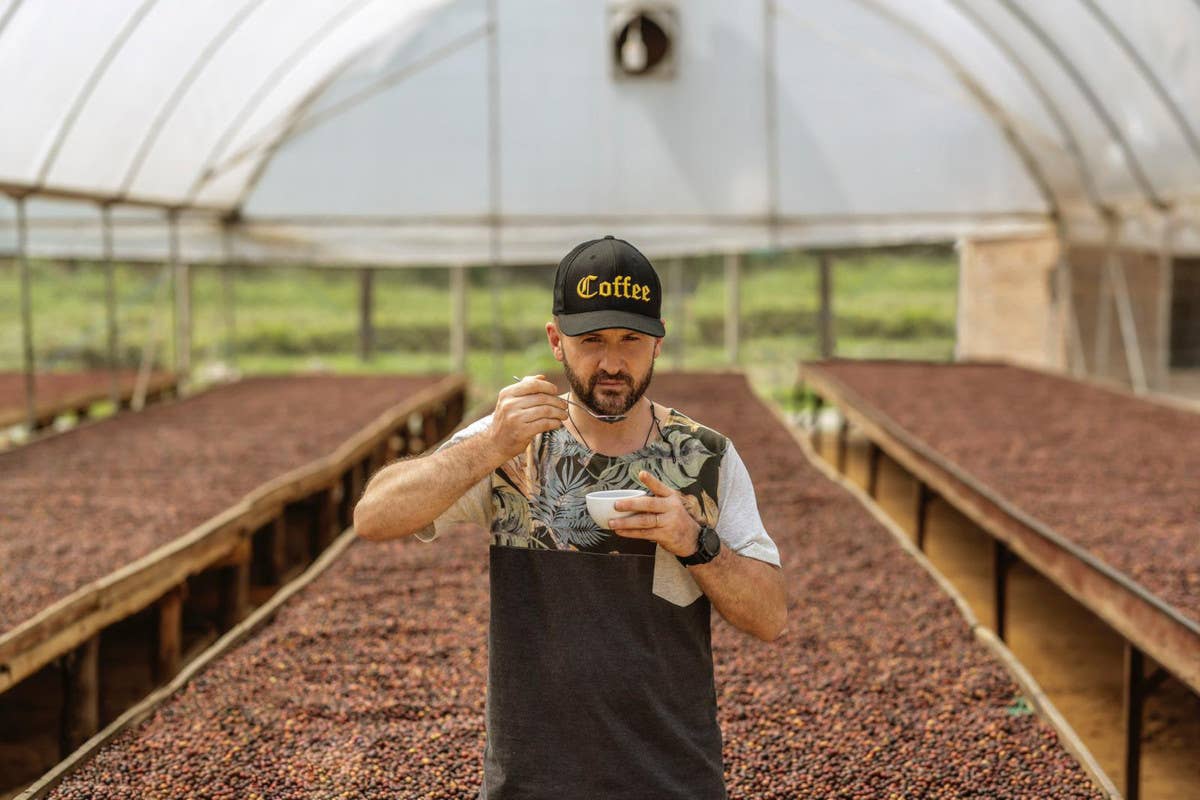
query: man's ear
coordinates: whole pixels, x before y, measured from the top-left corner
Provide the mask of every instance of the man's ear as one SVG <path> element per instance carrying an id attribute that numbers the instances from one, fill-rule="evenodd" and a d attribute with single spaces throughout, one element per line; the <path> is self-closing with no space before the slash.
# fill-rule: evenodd
<path id="1" fill-rule="evenodd" d="M 557 361 L 562 362 L 564 358 L 562 346 L 562 336 L 555 322 L 551 321 L 546 324 L 546 333 L 554 356 Z"/>

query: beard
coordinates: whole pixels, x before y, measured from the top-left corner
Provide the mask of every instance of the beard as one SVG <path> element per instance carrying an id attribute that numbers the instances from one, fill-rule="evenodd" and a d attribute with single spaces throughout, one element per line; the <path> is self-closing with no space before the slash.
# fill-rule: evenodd
<path id="1" fill-rule="evenodd" d="M 652 379 L 654 364 L 652 359 L 649 369 L 639 381 L 628 373 L 607 374 L 598 371 L 585 382 L 572 368 L 564 353 L 563 365 L 566 377 L 573 392 L 584 404 L 596 414 L 609 415 L 619 415 L 627 413 L 643 396 Z M 596 390 L 600 380 L 620 380 L 625 385 L 618 387 L 606 387 Z"/>

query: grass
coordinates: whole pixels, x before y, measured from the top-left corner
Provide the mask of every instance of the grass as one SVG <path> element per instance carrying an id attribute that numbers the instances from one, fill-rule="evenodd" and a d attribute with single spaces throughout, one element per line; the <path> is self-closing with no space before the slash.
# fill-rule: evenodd
<path id="1" fill-rule="evenodd" d="M 263 266 L 238 272 L 233 281 L 236 367 L 244 373 L 329 369 L 341 372 L 425 372 L 450 370 L 449 339 L 451 312 L 448 271 L 432 268 L 376 271 L 374 284 L 377 355 L 367 363 L 356 357 L 359 280 L 357 271 Z M 948 248 L 845 256 L 834 261 L 834 302 L 838 355 L 948 359 L 953 351 L 957 272 L 955 256 Z M 784 404 L 792 403 L 796 360 L 816 357 L 817 271 L 814 259 L 804 253 L 746 257 L 742 269 L 740 364 L 762 392 Z M 504 268 L 496 325 L 488 269 L 468 269 L 468 367 L 477 400 L 489 395 L 513 374 L 560 371 L 546 344 L 543 328 L 550 315 L 553 267 Z M 34 348 L 39 369 L 73 369 L 104 366 L 106 354 L 105 273 L 101 266 L 33 263 Z M 659 370 L 675 366 L 675 345 L 682 336 L 686 369 L 728 368 L 724 348 L 725 281 L 721 258 L 695 258 L 685 262 L 683 318 L 669 293 L 662 309 L 669 330 Z M 171 281 L 160 268 L 122 265 L 115 269 L 122 362 L 135 366 L 158 326 L 158 359 L 171 363 Z M 193 268 L 193 364 L 200 373 L 222 360 L 226 331 L 221 270 L 209 267 Z M 15 265 L 0 265 L 0 371 L 21 368 L 19 285 Z M 496 330 L 504 343 L 498 358 L 491 342 Z M 671 286 L 668 270 L 661 270 L 665 289 Z"/>

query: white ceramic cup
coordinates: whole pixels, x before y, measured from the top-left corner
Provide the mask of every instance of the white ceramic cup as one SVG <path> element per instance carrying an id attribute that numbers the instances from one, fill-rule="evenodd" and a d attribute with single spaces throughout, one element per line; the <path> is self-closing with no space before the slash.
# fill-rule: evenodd
<path id="1" fill-rule="evenodd" d="M 633 490 L 623 489 L 592 492 L 586 495 L 586 504 L 588 512 L 599 527 L 611 530 L 610 520 L 615 518 L 629 516 L 638 512 L 630 511 L 618 511 L 613 508 L 614 503 L 619 499 L 648 496 L 648 492 L 641 490 Z"/>

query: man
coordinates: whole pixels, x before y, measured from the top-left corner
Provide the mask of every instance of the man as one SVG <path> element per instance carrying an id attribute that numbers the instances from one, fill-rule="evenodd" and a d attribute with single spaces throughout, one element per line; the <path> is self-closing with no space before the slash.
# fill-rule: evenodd
<path id="1" fill-rule="evenodd" d="M 433 454 L 389 465 L 373 477 L 354 511 L 356 531 L 364 538 L 382 541 L 420 532 L 426 541 L 462 522 L 490 529 L 491 603 L 484 781 L 480 796 L 486 800 L 599 798 L 715 800 L 726 797 L 710 647 L 710 605 L 732 624 L 766 641 L 781 635 L 787 615 L 778 551 L 762 525 L 748 471 L 727 437 L 645 397 L 664 336 L 659 278 L 648 260 L 628 242 L 608 236 L 575 247 L 559 264 L 554 287 L 554 320 L 546 325 L 548 341 L 572 388 L 562 396 L 543 375 L 527 377 L 499 392 L 495 412 L 460 431 Z M 649 495 L 617 501 L 616 510 L 636 512 L 601 530 L 586 511 L 586 493 L 617 488 L 649 489 Z"/>

